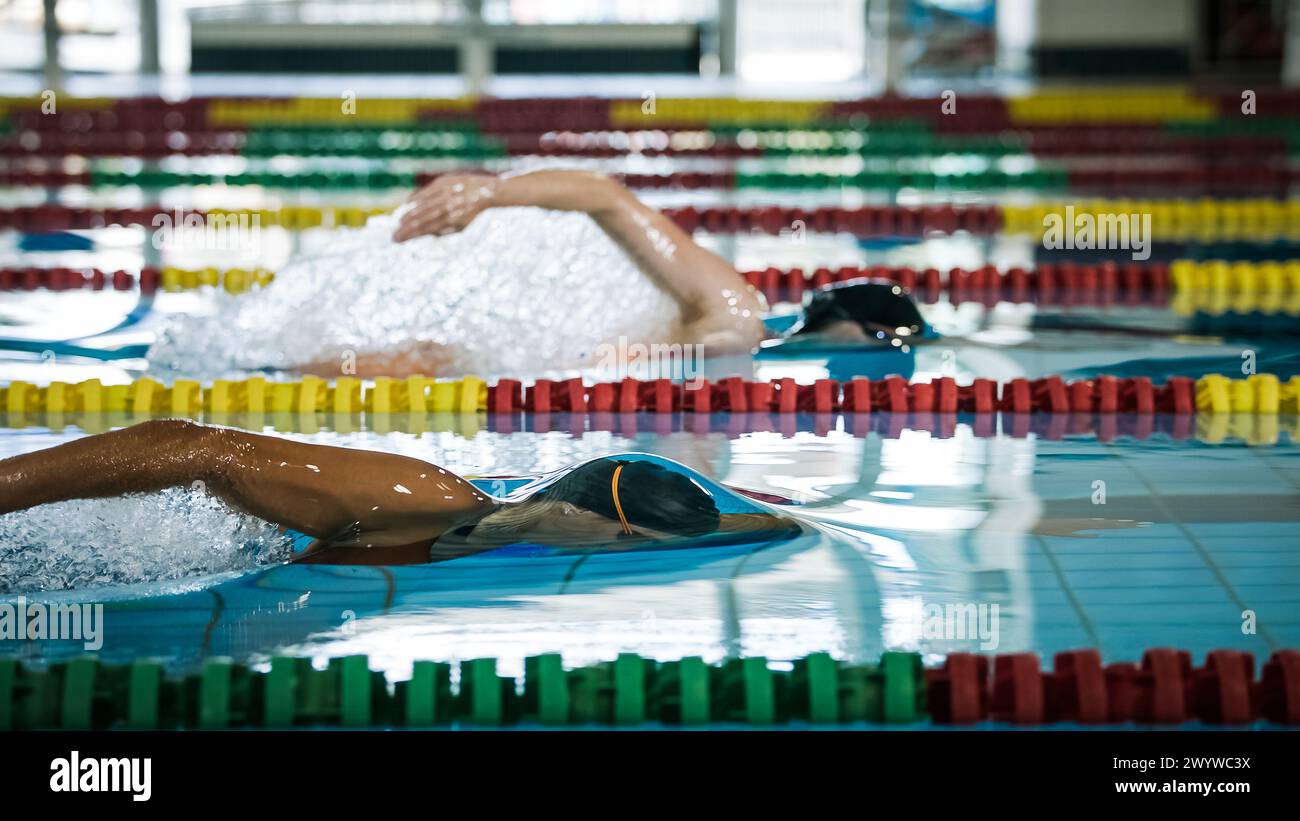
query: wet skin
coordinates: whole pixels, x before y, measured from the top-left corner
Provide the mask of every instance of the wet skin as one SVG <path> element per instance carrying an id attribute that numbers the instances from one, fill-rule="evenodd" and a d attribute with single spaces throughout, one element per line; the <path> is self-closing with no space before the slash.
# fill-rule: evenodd
<path id="1" fill-rule="evenodd" d="M 314 555 L 332 546 L 376 549 L 369 559 L 379 561 L 388 550 L 395 560 L 417 553 L 427 562 L 427 543 L 453 528 L 476 521 L 494 510 L 496 503 L 465 480 L 435 465 L 398 455 L 311 444 L 174 420 L 149 422 L 0 461 L 0 514 L 63 499 L 109 497 L 199 484 L 236 509 L 324 541 L 308 552 Z"/>
<path id="2" fill-rule="evenodd" d="M 198 485 L 236 509 L 318 539 L 297 561 L 335 564 L 414 564 L 449 559 L 525 540 L 577 548 L 633 549 L 666 539 L 681 542 L 680 537 L 634 525 L 630 536 L 623 534 L 620 522 L 566 503 L 530 519 L 525 530 L 493 526 L 494 517 L 533 503 L 529 500 L 506 502 L 488 497 L 468 481 L 440 467 L 406 456 L 306 443 L 176 420 L 157 420 L 0 461 L 0 515 L 67 499 L 110 497 Z M 1052 535 L 1080 535 L 1079 530 L 1136 527 L 1147 521 L 1234 521 L 1259 518 L 1260 499 L 1187 497 L 1171 496 L 1154 505 L 1151 499 L 1112 499 L 1108 518 L 1087 517 L 1082 500 L 1049 501 L 1032 531 Z M 801 531 L 801 524 L 788 517 L 758 513 L 723 515 L 719 531 L 754 533 L 756 538 L 771 539 Z M 1296 497 L 1287 495 L 1263 505 L 1269 521 L 1300 521 Z M 454 532 L 466 525 L 475 525 L 468 535 Z"/>
<path id="3" fill-rule="evenodd" d="M 0 514 L 67 499 L 109 497 L 196 485 L 238 510 L 318 539 L 297 561 L 337 564 L 411 564 L 453 558 L 524 540 L 568 546 L 628 549 L 677 536 L 634 525 L 627 536 L 618 521 L 567 503 L 549 508 L 545 515 L 531 517 L 526 531 L 491 526 L 493 516 L 532 503 L 528 500 L 507 503 L 487 496 L 468 481 L 436 465 L 400 455 L 305 443 L 178 420 L 157 420 L 0 461 Z M 789 532 L 800 528 L 794 521 L 765 514 L 724 515 L 720 530 L 732 532 Z M 467 525 L 477 525 L 468 536 L 452 532 Z"/>
<path id="4" fill-rule="evenodd" d="M 486 209 L 494 207 L 528 206 L 587 213 L 642 271 L 675 298 L 683 319 L 674 339 L 634 340 L 630 342 L 701 344 L 710 355 L 750 351 L 766 335 L 761 316 L 767 308 L 761 295 L 724 259 L 696 244 L 690 235 L 662 213 L 645 205 L 622 185 L 603 175 L 584 171 L 544 170 L 514 175 L 446 174 L 411 195 L 412 210 L 405 214 L 393 238 L 400 243 L 424 235 L 442 236 L 462 230 Z"/>
<path id="5" fill-rule="evenodd" d="M 765 336 L 763 297 L 725 260 L 695 243 L 691 236 L 663 214 L 639 201 L 629 190 L 607 176 L 586 171 L 543 170 L 517 174 L 451 173 L 442 175 L 410 196 L 411 209 L 404 215 L 392 239 L 400 243 L 421 236 L 443 236 L 461 231 L 487 208 L 527 206 L 585 213 L 625 252 L 638 269 L 675 299 L 682 319 L 668 339 L 631 339 L 628 344 L 702 344 L 705 357 L 750 352 Z M 455 360 L 454 352 L 435 342 L 413 340 L 380 350 L 355 352 L 348 375 L 366 378 L 442 375 Z M 329 378 L 339 375 L 341 359 L 331 355 L 297 365 L 296 370 Z"/>
<path id="6" fill-rule="evenodd" d="M 640 270 L 676 300 L 682 320 L 670 339 L 631 339 L 628 343 L 701 345 L 705 356 L 723 356 L 750 352 L 769 335 L 761 318 L 768 308 L 762 296 L 725 259 L 695 243 L 691 236 L 665 215 L 639 201 L 626 187 L 603 175 L 586 171 L 544 170 L 518 174 L 446 173 L 410 195 L 411 208 L 403 217 L 392 238 L 399 243 L 422 236 L 443 236 L 463 230 L 487 208 L 528 206 L 586 213 L 628 256 Z M 384 350 L 355 352 L 349 374 L 365 378 L 446 374 L 456 356 L 437 342 L 409 341 Z M 870 341 L 860 326 L 852 322 L 836 322 L 822 331 L 830 341 L 857 343 Z M 340 359 L 334 355 L 299 364 L 297 370 L 328 378 L 339 375 Z"/>

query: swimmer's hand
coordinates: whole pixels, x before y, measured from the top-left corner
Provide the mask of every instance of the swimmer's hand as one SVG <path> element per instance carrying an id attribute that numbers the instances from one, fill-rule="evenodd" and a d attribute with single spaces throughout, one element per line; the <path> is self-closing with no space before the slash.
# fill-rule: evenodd
<path id="1" fill-rule="evenodd" d="M 444 174 L 413 194 L 409 201 L 412 207 L 402 218 L 393 238 L 398 242 L 425 235 L 441 236 L 463 230 L 480 213 L 490 207 L 532 206 L 554 210 L 586 212 L 594 217 L 608 212 L 627 199 L 636 204 L 635 198 L 622 186 L 604 175 L 585 171 L 546 169 L 514 174 Z"/>
<path id="2" fill-rule="evenodd" d="M 409 200 L 412 206 L 403 216 L 393 238 L 398 243 L 423 235 L 441 236 L 464 230 L 482 211 L 494 205 L 501 178 L 490 174 L 467 174 L 453 173 L 440 176 L 414 193 Z"/>

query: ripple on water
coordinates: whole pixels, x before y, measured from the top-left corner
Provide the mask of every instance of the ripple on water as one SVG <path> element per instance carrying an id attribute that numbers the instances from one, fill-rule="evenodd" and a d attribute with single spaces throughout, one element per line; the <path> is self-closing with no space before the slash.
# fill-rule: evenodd
<path id="1" fill-rule="evenodd" d="M 99 588 L 181 579 L 196 576 L 242 570 L 285 560 L 289 554 L 288 540 L 274 525 L 230 509 L 223 502 L 195 489 L 184 488 L 118 498 L 59 502 L 0 516 L 0 594 Z"/>

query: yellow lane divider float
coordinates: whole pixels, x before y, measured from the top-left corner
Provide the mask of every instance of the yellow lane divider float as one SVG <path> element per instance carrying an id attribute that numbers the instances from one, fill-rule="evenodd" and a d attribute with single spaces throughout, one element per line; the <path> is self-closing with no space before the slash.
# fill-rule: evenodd
<path id="1" fill-rule="evenodd" d="M 344 434 L 358 432 L 419 434 L 450 432 L 469 438 L 483 431 L 503 431 L 484 413 L 434 413 L 418 412 L 374 414 L 318 412 L 298 413 L 285 411 L 272 413 L 210 413 L 185 418 L 258 432 L 269 429 L 285 433 L 312 434 L 327 431 Z M 1179 439 L 1192 437 L 1203 443 L 1216 444 L 1236 439 L 1252 446 L 1277 445 L 1284 432 L 1291 443 L 1300 442 L 1300 416 L 1247 413 L 1203 414 L 1187 417 L 1187 430 L 1174 436 Z M 36 427 L 57 430 L 74 427 L 85 433 L 100 433 L 162 416 L 140 415 L 120 411 L 95 413 L 77 412 L 39 412 L 0 414 L 3 430 Z M 638 422 L 636 429 L 662 433 L 683 431 L 697 433 L 738 432 L 724 423 L 703 429 L 678 418 L 669 424 Z M 938 433 L 923 415 L 898 430 L 927 430 Z M 874 431 L 883 436 L 895 436 L 867 426 L 845 428 L 854 436 L 864 436 Z M 605 427 L 627 437 L 632 433 L 623 421 Z M 1132 431 L 1126 433 L 1139 439 L 1163 433 L 1159 428 L 1144 432 Z M 505 432 L 514 431 L 514 427 L 506 426 Z M 1072 428 L 1071 435 L 1083 432 Z M 569 430 L 559 427 L 550 430 Z"/>
<path id="2" fill-rule="evenodd" d="M 204 209 L 210 222 L 232 228 L 260 228 L 279 227 L 291 230 L 302 230 L 319 227 L 363 227 L 370 217 L 390 213 L 395 206 L 332 206 L 324 207 L 302 206 L 283 206 L 278 208 L 248 209 L 230 209 L 218 208 Z"/>
<path id="3" fill-rule="evenodd" d="M 252 269 L 231 269 L 221 270 L 216 268 L 192 269 L 184 269 L 176 267 L 165 267 L 160 270 L 160 282 L 162 290 L 172 292 L 196 290 L 206 287 L 221 288 L 232 294 L 244 293 L 255 288 L 263 287 L 273 281 L 275 275 L 272 271 L 260 268 Z"/>
<path id="4" fill-rule="evenodd" d="M 1231 379 L 1218 373 L 1201 377 L 1195 384 L 1196 408 L 1198 413 L 1218 414 L 1229 413 L 1247 413 L 1272 414 L 1297 412 L 1297 400 L 1300 396 L 1300 377 L 1293 377 L 1286 382 L 1281 382 L 1276 376 L 1269 374 L 1255 374 L 1242 379 Z"/>
<path id="5" fill-rule="evenodd" d="M 1197 307 L 1211 304 L 1210 295 L 1221 295 L 1225 298 L 1255 296 L 1244 308 L 1233 304 L 1226 308 L 1238 310 L 1263 310 L 1269 313 L 1295 311 L 1295 300 L 1300 297 L 1300 260 L 1258 262 L 1180 259 L 1170 263 L 1170 280 L 1175 292 L 1195 295 Z M 191 269 L 169 266 L 160 270 L 161 288 L 166 291 L 188 291 L 207 287 L 222 288 L 232 293 L 240 293 L 269 284 L 276 274 L 268 269 L 221 269 L 213 268 Z M 1276 307 L 1268 307 L 1273 297 L 1277 298 Z"/>
<path id="6" fill-rule="evenodd" d="M 652 102 L 643 99 L 611 100 L 609 104 L 609 119 L 614 128 L 654 128 L 661 124 L 709 126 L 728 125 L 739 126 L 777 123 L 795 125 L 812 125 L 827 120 L 832 105 L 825 101 L 755 100 L 729 98 L 658 98 Z"/>
<path id="7" fill-rule="evenodd" d="M 1043 239 L 1054 232 L 1070 234 L 1062 247 L 1075 248 L 1130 247 L 1134 242 L 1147 240 L 1208 242 L 1232 240 L 1262 242 L 1283 239 L 1300 241 L 1300 199 L 1253 199 L 1231 200 L 1203 198 L 1195 199 L 1151 200 L 1121 199 L 1002 205 L 1003 233 L 1029 234 Z M 256 209 L 207 209 L 209 219 L 222 219 L 229 225 L 283 228 L 296 231 L 319 227 L 362 227 L 370 217 L 392 211 L 392 206 L 339 206 L 320 207 L 302 206 Z"/>
<path id="8" fill-rule="evenodd" d="M 1230 313 L 1300 314 L 1300 260 L 1254 262 L 1211 260 L 1175 260 L 1170 266 L 1170 280 L 1175 294 L 1169 305 L 1177 315 L 1190 315 L 1197 312 L 1218 315 Z"/>
<path id="9" fill-rule="evenodd" d="M 1225 200 L 1202 198 L 1173 200 L 1139 200 L 1121 199 L 1003 205 L 1003 232 L 1027 234 L 1043 239 L 1063 233 L 1064 248 L 1103 248 L 1131 247 L 1138 240 L 1214 242 L 1224 240 L 1265 241 L 1281 239 L 1300 240 L 1300 199 L 1259 199 Z"/>
<path id="10" fill-rule="evenodd" d="M 433 110 L 467 116 L 473 113 L 475 99 L 470 97 L 444 98 L 371 98 L 342 96 L 329 98 L 216 99 L 210 103 L 207 112 L 208 122 L 215 126 L 264 126 L 314 124 L 375 124 L 398 125 L 416 123 L 423 112 Z"/>
<path id="11" fill-rule="evenodd" d="M 1279 240 L 1300 241 L 1300 199 L 1223 200 L 1203 198 L 1192 200 L 1091 200 L 1000 205 L 1002 222 L 1000 233 L 1027 234 L 1047 241 L 1055 237 L 1063 249 L 1136 248 L 1147 241 L 1208 242 L 1227 241 L 1268 242 Z M 316 228 L 363 227 L 371 217 L 389 213 L 399 204 L 395 202 L 384 205 L 289 206 L 239 209 L 213 208 L 203 210 L 209 229 L 242 230 L 277 228 L 296 231 Z"/>
<path id="12" fill-rule="evenodd" d="M 0 388 L 0 410 L 9 414 L 43 412 L 123 412 L 144 416 L 198 417 L 206 413 L 423 413 L 473 413 L 488 410 L 489 385 L 473 375 L 453 381 L 414 376 L 403 379 L 380 378 L 368 383 L 354 377 L 341 377 L 331 382 L 312 376 L 293 381 L 269 381 L 260 377 L 243 380 L 218 380 L 206 387 L 193 380 L 176 380 L 170 387 L 147 377 L 122 385 L 104 385 L 96 378 L 77 383 L 52 382 L 44 387 L 18 380 Z M 1214 373 L 1195 381 L 1197 413 L 1297 414 L 1300 410 L 1300 375 L 1283 382 L 1272 374 L 1256 374 L 1238 380 Z"/>
<path id="13" fill-rule="evenodd" d="M 1027 234 L 1044 240 L 1058 234 L 1064 248 L 1128 248 L 1145 241 L 1207 242 L 1226 241 L 1268 242 L 1278 240 L 1300 241 L 1300 199 L 1270 199 L 1224 200 L 1205 198 L 1170 200 L 1096 200 L 1002 205 L 1002 233 Z M 320 227 L 362 227 L 370 217 L 390 212 L 394 206 L 339 206 L 301 206 L 255 209 L 206 209 L 209 220 L 222 220 L 227 226 L 245 228 L 279 227 L 289 230 L 303 230 Z"/>
<path id="14" fill-rule="evenodd" d="M 378 378 L 368 385 L 353 377 L 342 377 L 332 382 L 310 376 L 300 380 L 280 382 L 257 378 L 242 380 L 218 380 L 206 387 L 192 380 L 176 380 L 170 387 L 145 377 L 125 385 L 103 385 L 97 378 L 77 383 L 54 382 L 42 387 L 18 380 L 0 388 L 0 409 L 9 414 L 43 412 L 52 413 L 125 413 L 145 417 L 171 416 L 197 418 L 204 414 L 245 413 L 472 413 L 487 409 L 488 389 L 485 381 L 472 376 L 457 380 L 438 380 L 417 376 L 404 379 Z"/>
<path id="15" fill-rule="evenodd" d="M 1062 89 L 1007 98 L 1008 116 L 1013 123 L 1024 125 L 1055 123 L 1132 123 L 1205 122 L 1215 120 L 1219 115 L 1215 101 L 1197 96 L 1185 88 L 1138 88 L 1126 89 Z"/>
<path id="16" fill-rule="evenodd" d="M 1119 88 L 1080 87 L 1004 97 L 1009 120 L 1016 125 L 1091 123 L 1141 123 L 1210 122 L 1221 116 L 1216 100 L 1180 86 Z M 335 97 L 285 97 L 213 98 L 206 104 L 206 119 L 211 125 L 228 127 L 301 125 L 414 124 L 431 110 L 473 121 L 481 101 L 471 96 L 444 98 L 380 98 L 346 95 Z M 669 97 L 607 99 L 610 124 L 616 127 L 642 127 L 655 120 L 680 124 L 818 124 L 826 121 L 836 101 L 828 100 L 803 100 Z M 112 98 L 58 96 L 59 110 L 112 108 L 118 101 Z M 0 115 L 14 109 L 27 110 L 44 102 L 44 95 L 0 97 Z M 937 107 L 943 97 L 895 100 L 907 110 L 922 114 L 931 101 Z M 541 100 L 530 100 L 523 103 L 536 105 Z"/>

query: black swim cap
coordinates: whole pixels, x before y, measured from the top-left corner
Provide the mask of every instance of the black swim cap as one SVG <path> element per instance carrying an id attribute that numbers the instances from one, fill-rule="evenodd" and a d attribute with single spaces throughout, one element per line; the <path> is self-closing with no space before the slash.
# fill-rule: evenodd
<path id="1" fill-rule="evenodd" d="M 890 281 L 857 278 L 825 286 L 809 293 L 805 300 L 801 317 L 790 329 L 787 336 L 817 332 L 838 321 L 849 321 L 859 325 L 872 340 L 892 345 L 891 340 L 901 337 L 906 344 L 915 341 L 929 328 L 906 288 Z"/>
<path id="2" fill-rule="evenodd" d="M 711 496 L 686 476 L 649 461 L 605 458 L 580 465 L 537 494 L 537 498 L 565 501 L 615 520 L 625 517 L 628 523 L 663 532 L 686 536 L 698 536 L 718 531 L 720 514 Z M 614 473 L 620 466 L 617 500 L 613 491 Z"/>

